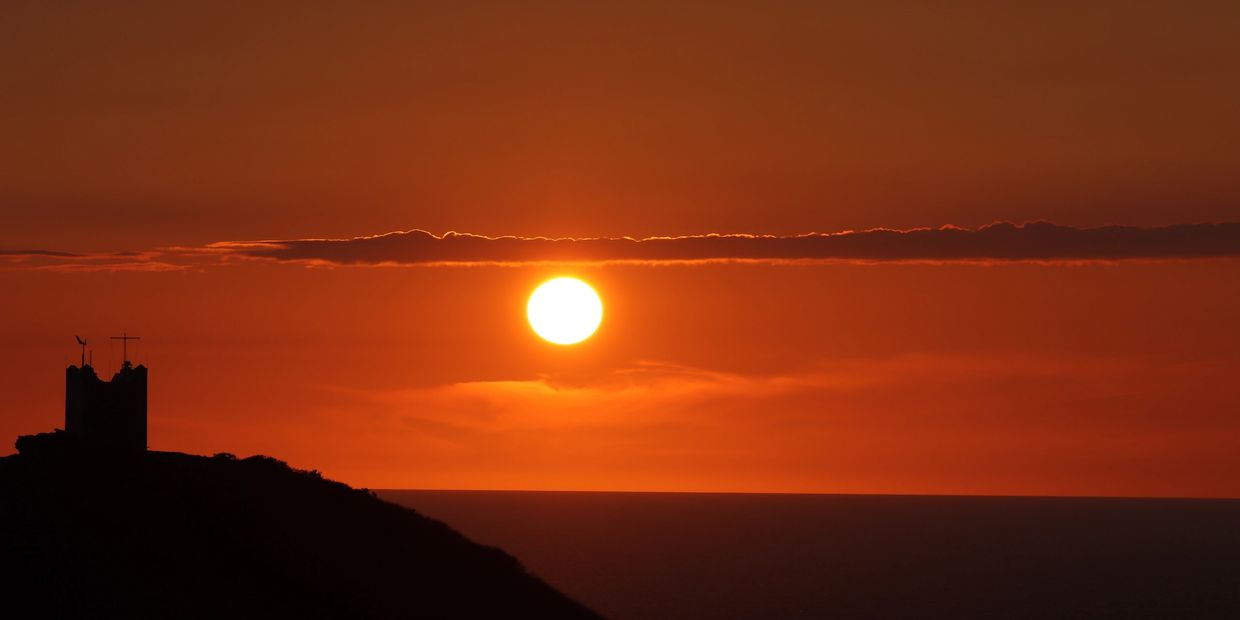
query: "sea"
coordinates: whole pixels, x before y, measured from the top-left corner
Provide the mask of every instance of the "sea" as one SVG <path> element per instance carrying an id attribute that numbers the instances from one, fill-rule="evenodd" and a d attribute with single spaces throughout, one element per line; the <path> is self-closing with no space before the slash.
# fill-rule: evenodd
<path id="1" fill-rule="evenodd" d="M 1191 617 L 1240 617 L 1240 500 L 847 495 L 463 491 L 386 490 L 378 496 L 444 522 L 479 543 L 498 547 L 515 556 L 528 570 L 610 619 L 914 618 Z"/>

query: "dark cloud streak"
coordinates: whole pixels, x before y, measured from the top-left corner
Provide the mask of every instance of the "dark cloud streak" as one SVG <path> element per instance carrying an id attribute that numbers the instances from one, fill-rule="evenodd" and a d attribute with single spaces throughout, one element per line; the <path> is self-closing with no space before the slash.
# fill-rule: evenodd
<path id="1" fill-rule="evenodd" d="M 415 230 L 344 239 L 309 239 L 219 242 L 199 247 L 168 247 L 149 250 L 82 254 L 38 249 L 0 249 L 0 270 L 101 271 L 163 271 L 202 268 L 245 259 L 315 265 L 517 265 L 537 263 L 610 263 L 665 264 L 738 261 L 776 263 L 805 262 L 1037 262 L 1056 263 L 1133 260 L 1173 260 L 1240 257 L 1240 223 L 1187 224 L 1158 227 L 1117 226 L 1078 228 L 1040 222 L 1023 224 L 998 223 L 975 229 L 952 227 L 900 230 L 880 229 L 785 236 L 742 234 L 712 234 L 669 237 L 557 238 L 501 236 L 497 237 L 451 232 L 441 235 Z"/>
<path id="2" fill-rule="evenodd" d="M 1020 225 L 998 223 L 976 229 L 949 227 L 900 231 L 885 229 L 785 236 L 737 234 L 642 238 L 592 238 L 490 237 L 452 232 L 439 236 L 419 229 L 350 239 L 310 239 L 252 242 L 224 242 L 208 246 L 214 250 L 253 258 L 346 265 L 399 264 L 496 264 L 542 262 L 647 262 L 742 261 L 1071 261 L 1147 259 L 1183 259 L 1240 256 L 1240 223 L 1190 224 L 1148 228 L 1127 226 L 1079 228 L 1038 222 Z"/>

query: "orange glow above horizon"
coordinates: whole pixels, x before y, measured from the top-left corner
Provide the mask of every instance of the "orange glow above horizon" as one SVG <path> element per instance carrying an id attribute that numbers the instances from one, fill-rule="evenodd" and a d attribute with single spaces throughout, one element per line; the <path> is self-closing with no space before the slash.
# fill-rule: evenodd
<path id="1" fill-rule="evenodd" d="M 1238 255 L 1236 237 L 1209 237 L 1166 259 L 1116 251 L 1055 261 L 870 261 L 871 241 L 921 229 L 947 240 L 995 222 L 1054 222 L 1073 240 L 1083 227 L 1240 222 L 1240 36 L 1236 2 L 903 3 L 725 0 L 709 3 L 297 3 L 126 3 L 0 2 L 0 137 L 0 442 L 63 425 L 64 366 L 80 361 L 74 333 L 90 339 L 99 370 L 118 369 L 122 350 L 106 338 L 127 329 L 142 336 L 130 354 L 150 369 L 150 445 L 157 450 L 270 455 L 361 487 L 416 488 L 1165 495 L 1240 495 L 1240 259 L 1197 256 L 1219 249 Z M 875 231 L 838 238 L 865 260 L 802 264 L 802 234 Z M 708 257 L 738 235 L 758 240 L 768 264 L 729 254 L 703 261 L 647 262 L 669 247 L 689 258 Z M 536 299 L 538 286 L 569 273 L 592 292 Z M 1025 246 L 1003 225 L 969 256 Z"/>
<path id="2" fill-rule="evenodd" d="M 0 344 L 0 386 L 10 399 L 0 425 L 4 437 L 48 430 L 63 423 L 63 366 L 79 361 L 73 332 L 90 338 L 123 325 L 144 336 L 130 357 L 150 368 L 150 446 L 194 453 L 268 454 L 355 485 L 377 488 L 958 493 L 1240 496 L 1239 387 L 1232 379 L 1240 369 L 1240 289 L 1220 285 L 1240 279 L 1240 259 L 1105 265 L 689 265 L 676 267 L 608 266 L 580 269 L 576 275 L 607 292 L 607 324 L 584 346 L 536 346 L 523 310 L 532 290 L 555 275 L 544 268 L 311 269 L 290 265 L 243 264 L 195 272 L 92 274 L 0 271 L 7 321 L 23 328 Z M 99 369 L 119 364 L 120 346 L 94 350 Z"/>

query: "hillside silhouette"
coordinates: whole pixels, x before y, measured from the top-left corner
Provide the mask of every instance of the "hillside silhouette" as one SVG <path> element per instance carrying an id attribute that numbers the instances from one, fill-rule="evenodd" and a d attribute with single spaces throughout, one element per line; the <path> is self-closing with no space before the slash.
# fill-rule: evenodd
<path id="1" fill-rule="evenodd" d="M 295 470 L 278 460 L 260 455 L 240 460 L 226 453 L 207 457 L 168 452 L 145 452 L 116 456 L 73 447 L 58 433 L 22 438 L 21 454 L 0 458 L 0 616 L 54 618 L 126 617 L 135 618 L 445 618 L 498 617 L 593 618 L 598 616 L 524 570 L 517 560 L 500 550 L 473 543 L 444 524 L 311 472 Z"/>

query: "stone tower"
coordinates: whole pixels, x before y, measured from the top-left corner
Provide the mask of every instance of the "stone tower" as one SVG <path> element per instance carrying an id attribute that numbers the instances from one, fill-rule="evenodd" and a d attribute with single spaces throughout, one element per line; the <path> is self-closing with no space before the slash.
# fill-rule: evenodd
<path id="1" fill-rule="evenodd" d="M 66 370 L 65 430 L 85 443 L 117 451 L 144 451 L 147 446 L 147 368 L 142 365 L 134 366 L 127 360 L 109 382 L 101 380 L 91 365 L 69 366 Z"/>

